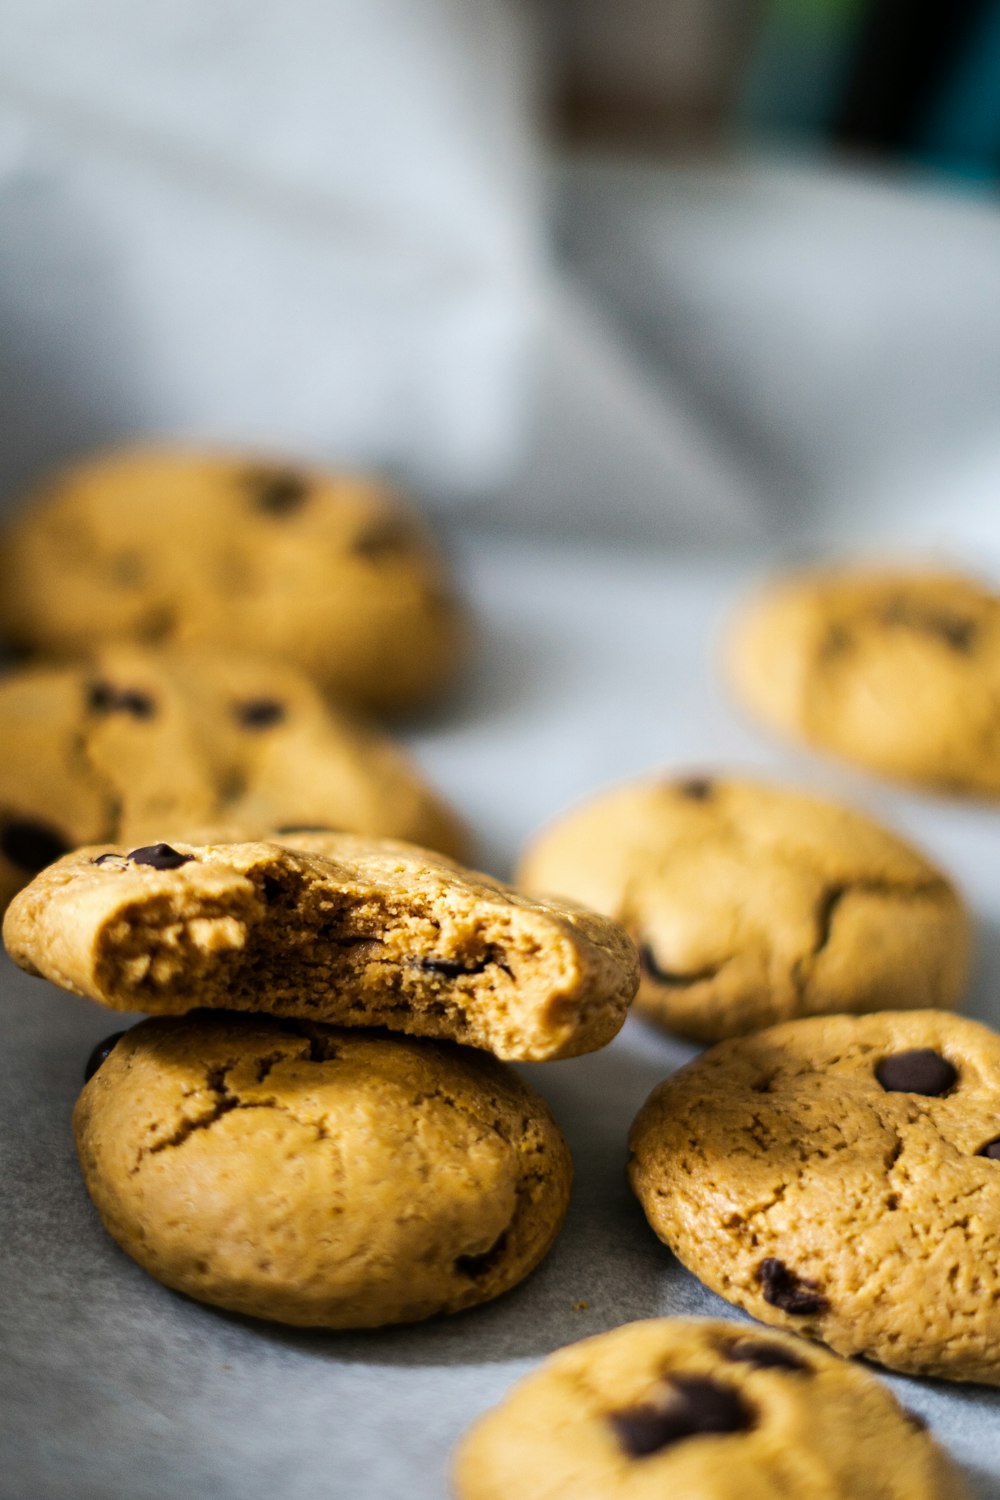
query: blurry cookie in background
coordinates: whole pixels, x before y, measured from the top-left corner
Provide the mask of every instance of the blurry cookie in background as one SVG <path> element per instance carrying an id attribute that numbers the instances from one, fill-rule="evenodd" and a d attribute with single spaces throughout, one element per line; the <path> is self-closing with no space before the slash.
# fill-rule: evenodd
<path id="1" fill-rule="evenodd" d="M 925 1429 L 871 1373 L 789 1336 L 764 1333 L 744 1324 L 704 1319 L 657 1319 L 629 1324 L 557 1351 L 474 1424 L 457 1449 L 453 1472 L 456 1500 L 673 1500 L 875 1500 L 967 1500 L 968 1492 L 954 1466 Z"/>
<path id="2" fill-rule="evenodd" d="M 73 657 L 110 641 L 200 643 L 260 651 L 294 663 L 348 702 L 377 711 L 409 710 L 431 702 L 450 685 L 465 653 L 466 622 L 444 560 L 418 514 L 387 485 L 376 480 L 232 454 L 149 448 L 114 452 L 72 466 L 44 481 L 6 528 L 0 544 L 0 630 L 19 649 Z"/>
<path id="3" fill-rule="evenodd" d="M 910 568 L 829 566 L 775 580 L 737 613 L 728 636 L 728 671 L 734 689 L 750 711 L 770 727 L 882 774 L 948 791 L 1000 795 L 1000 596 L 985 585 L 958 573 Z"/>
<path id="4" fill-rule="evenodd" d="M 543 1258 L 559 1230 L 568 1205 L 572 1166 L 567 1144 L 544 1103 L 525 1082 L 492 1058 L 457 1047 L 314 1025 L 205 1013 L 181 1019 L 145 1021 L 117 1040 L 85 1087 L 75 1108 L 74 1126 L 84 1180 L 111 1236 L 153 1276 L 189 1296 L 244 1314 L 304 1326 L 362 1328 L 421 1319 L 488 1301 L 515 1285 Z"/>
<path id="5" fill-rule="evenodd" d="M 762 1321 L 820 1340 L 842 1355 L 863 1356 L 905 1373 L 1000 1385 L 1000 1268 L 995 1251 L 1000 1233 L 1000 1035 L 981 1024 L 946 1012 L 929 1010 L 808 1018 L 720 1043 L 657 1085 L 636 1118 L 630 1136 L 629 1179 L 655 1233 L 706 1286 Z"/>
<path id="6" fill-rule="evenodd" d="M 0 900 L 4 903 L 41 868 L 79 845 L 103 841 L 139 845 L 151 840 L 210 831 L 215 838 L 247 839 L 286 827 L 321 826 L 396 837 L 453 854 L 463 853 L 468 841 L 460 821 L 390 740 L 331 706 L 301 672 L 279 662 L 199 647 L 152 650 L 120 645 L 100 650 L 85 664 L 17 670 L 0 681 Z"/>
<path id="7" fill-rule="evenodd" d="M 833 803 L 759 782 L 709 776 L 661 777 L 630 782 L 599 795 L 557 820 L 531 843 L 520 865 L 518 883 L 526 889 L 572 897 L 620 921 L 638 945 L 643 971 L 635 1009 L 667 1029 L 699 1041 L 713 1041 L 807 1014 L 958 1005 L 968 965 L 968 921 L 962 901 L 947 877 L 911 846 L 860 813 Z"/>

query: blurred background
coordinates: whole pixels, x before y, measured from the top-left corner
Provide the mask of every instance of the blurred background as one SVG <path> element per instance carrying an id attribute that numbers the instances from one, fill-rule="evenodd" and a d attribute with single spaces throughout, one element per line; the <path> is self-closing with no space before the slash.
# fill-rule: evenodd
<path id="1" fill-rule="evenodd" d="M 562 535 L 568 528 L 638 542 L 810 545 L 816 537 L 880 534 L 998 547 L 1000 364 L 1000 2 L 984 0 L 412 0 L 286 0 L 281 7 L 203 0 L 140 8 L 121 0 L 9 0 L 0 68 L 0 483 L 6 496 L 51 460 L 121 438 L 152 433 L 247 442 L 399 473 L 440 516 Z"/>

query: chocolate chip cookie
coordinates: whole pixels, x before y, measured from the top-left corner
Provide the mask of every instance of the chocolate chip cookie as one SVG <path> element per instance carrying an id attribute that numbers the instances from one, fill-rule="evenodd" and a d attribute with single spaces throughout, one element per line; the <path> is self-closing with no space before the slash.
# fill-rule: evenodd
<path id="1" fill-rule="evenodd" d="M 750 710 L 772 727 L 877 772 L 945 790 L 1000 795 L 1000 596 L 959 573 L 833 567 L 794 575 L 767 588 L 738 615 L 731 630 L 728 655 L 733 685 Z"/>
<path id="2" fill-rule="evenodd" d="M 522 863 L 518 881 L 524 888 L 570 896 L 621 921 L 640 947 L 642 974 L 636 1009 L 673 1032 L 701 1041 L 714 1041 L 804 1014 L 957 1005 L 967 970 L 968 922 L 961 899 L 943 874 L 905 842 L 849 808 L 757 782 L 703 776 L 661 777 L 633 782 L 604 793 L 558 820 L 532 843 Z"/>
<path id="3" fill-rule="evenodd" d="M 964 1500 L 968 1493 L 956 1469 L 927 1432 L 870 1373 L 791 1337 L 760 1334 L 737 1323 L 665 1319 L 630 1324 L 562 1349 L 518 1385 L 499 1406 L 478 1421 L 460 1444 L 453 1467 L 457 1500 L 789 1500 L 863 1500 Z"/>
<path id="4" fill-rule="evenodd" d="M 258 650 L 291 661 L 350 702 L 377 710 L 400 710 L 429 702 L 451 682 L 464 650 L 465 626 L 444 561 L 416 513 L 384 484 L 368 479 L 222 453 L 142 449 L 100 455 L 49 479 L 28 502 L 0 542 L 0 627 L 18 647 L 59 655 L 77 655 L 111 641 L 200 643 Z"/>
<path id="5" fill-rule="evenodd" d="M 225 651 L 178 647 L 157 651 L 114 645 L 99 651 L 86 665 L 19 670 L 0 681 L 0 902 L 5 903 L 33 874 L 74 847 L 106 839 L 138 846 L 161 837 L 208 835 L 246 840 L 277 829 L 321 825 L 399 838 L 460 855 L 466 846 L 465 830 L 391 742 L 329 704 L 301 672 L 284 664 Z"/>
<path id="6" fill-rule="evenodd" d="M 75 1108 L 74 1129 L 85 1182 L 109 1233 L 150 1275 L 191 1297 L 245 1314 L 303 1326 L 359 1328 L 421 1319 L 488 1301 L 520 1282 L 544 1256 L 559 1230 L 568 1202 L 572 1167 L 567 1145 L 544 1104 L 514 1073 L 485 1055 L 450 1046 L 256 1017 L 202 1015 L 142 1022 L 119 1039 L 86 1085 Z"/>
<path id="7" fill-rule="evenodd" d="M 1000 1385 L 1000 1036 L 982 1025 L 939 1010 L 806 1019 L 721 1043 L 657 1086 L 632 1127 L 630 1178 L 654 1231 L 706 1285 L 762 1320 L 822 1340 L 843 1355 L 863 1355 L 899 1371 Z"/>
<path id="8" fill-rule="evenodd" d="M 495 881 L 410 845 L 346 835 L 323 835 L 325 855 L 266 842 L 80 849 L 49 867 L 13 900 L 4 921 L 4 941 L 15 962 L 67 989 L 118 1009 L 175 1014 L 202 1007 L 255 1011 L 349 1025 L 373 1026 L 468 1043 L 509 1059 L 538 1060 L 577 1055 L 601 1047 L 619 1030 L 638 982 L 638 957 L 625 931 L 607 918 L 561 903 L 530 900 Z"/>

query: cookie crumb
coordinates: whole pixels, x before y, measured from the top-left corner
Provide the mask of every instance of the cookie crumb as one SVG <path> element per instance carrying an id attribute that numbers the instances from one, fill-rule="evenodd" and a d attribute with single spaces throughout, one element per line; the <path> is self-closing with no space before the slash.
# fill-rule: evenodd
<path id="1" fill-rule="evenodd" d="M 580 1299 L 573 1303 L 573 1311 L 584 1311 L 589 1310 L 590 1304 L 588 1300 L 584 1299 Z"/>

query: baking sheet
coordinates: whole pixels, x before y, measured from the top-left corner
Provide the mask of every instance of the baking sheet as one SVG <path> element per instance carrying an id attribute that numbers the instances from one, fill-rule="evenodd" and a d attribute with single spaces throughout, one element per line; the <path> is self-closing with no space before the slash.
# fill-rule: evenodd
<path id="1" fill-rule="evenodd" d="M 551 1349 L 631 1319 L 669 1313 L 740 1316 L 679 1267 L 648 1229 L 624 1182 L 625 1139 L 630 1120 L 653 1084 L 693 1053 L 633 1020 L 610 1048 L 589 1058 L 523 1069 L 550 1102 L 570 1141 L 578 1172 L 570 1216 L 553 1254 L 525 1284 L 490 1306 L 421 1326 L 351 1336 L 296 1332 L 223 1314 L 171 1293 L 147 1277 L 104 1234 L 79 1180 L 68 1124 L 90 1046 L 121 1024 L 116 1017 L 21 974 L 2 960 L 0 1275 L 2 1314 L 0 1494 L 7 1500 L 164 1500 L 205 1494 L 220 1500 L 399 1500 L 443 1500 L 449 1450 L 467 1424 Z M 980 945 L 968 1012 L 1000 1024 L 1000 810 L 909 793 L 769 742 L 736 717 L 711 660 L 721 620 L 760 568 L 760 560 L 616 553 L 605 547 L 551 547 L 465 535 L 458 558 L 482 622 L 479 664 L 462 697 L 409 737 L 425 768 L 455 797 L 481 836 L 481 863 L 507 874 L 523 841 L 540 822 L 603 782 L 659 766 L 754 770 L 858 802 L 917 841 L 958 878 L 976 911 Z M 975 1495 L 1000 1500 L 1000 1392 L 886 1376 L 908 1405 L 923 1415 L 965 1468 Z"/>

